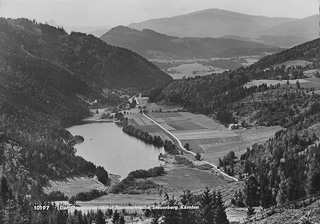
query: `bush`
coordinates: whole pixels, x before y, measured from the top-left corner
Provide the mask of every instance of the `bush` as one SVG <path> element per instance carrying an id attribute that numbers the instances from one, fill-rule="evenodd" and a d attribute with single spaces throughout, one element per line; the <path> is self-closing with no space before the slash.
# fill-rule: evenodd
<path id="1" fill-rule="evenodd" d="M 108 174 L 107 172 L 103 167 L 99 166 L 96 169 L 96 175 L 99 181 L 105 185 L 107 184 L 109 179 L 108 178 Z"/>
<path id="2" fill-rule="evenodd" d="M 77 194 L 76 193 L 76 197 L 75 195 L 76 200 L 81 201 L 89 201 L 91 200 L 107 194 L 105 191 L 101 191 L 94 189 L 88 192 L 81 192 Z"/>
<path id="3" fill-rule="evenodd" d="M 165 172 L 164 167 L 160 166 L 158 167 L 151 168 L 147 170 L 145 170 L 141 169 L 130 172 L 128 176 L 130 175 L 131 176 L 134 178 L 146 178 L 160 176 L 164 174 L 165 174 Z"/>
<path id="4" fill-rule="evenodd" d="M 182 164 L 192 168 L 196 166 L 192 163 L 192 162 L 185 158 L 181 156 L 175 156 L 175 159 L 178 164 Z"/>
<path id="5" fill-rule="evenodd" d="M 63 201 L 68 200 L 68 196 L 66 196 L 63 192 L 59 191 L 54 191 L 50 193 L 46 196 L 46 200 L 51 201 Z"/>
<path id="6" fill-rule="evenodd" d="M 197 160 L 201 160 L 201 155 L 198 151 L 195 157 Z"/>

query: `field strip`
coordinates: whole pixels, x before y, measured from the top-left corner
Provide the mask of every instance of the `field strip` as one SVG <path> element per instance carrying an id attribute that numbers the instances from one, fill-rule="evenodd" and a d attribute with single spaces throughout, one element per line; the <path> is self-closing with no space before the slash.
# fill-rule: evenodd
<path id="1" fill-rule="evenodd" d="M 153 121 L 153 123 L 157 125 L 163 130 L 171 136 L 178 142 L 181 149 L 188 153 L 190 153 L 194 155 L 195 157 L 196 153 L 186 150 L 182 145 L 181 141 L 174 135 L 159 124 L 151 118 L 144 113 L 142 113 L 143 115 L 151 121 Z M 238 179 L 234 177 L 230 176 L 219 169 L 218 170 L 217 166 L 212 163 L 211 163 L 203 160 L 201 160 L 205 163 L 212 166 L 213 167 L 219 172 L 223 175 L 235 181 L 238 181 Z"/>
<path id="2" fill-rule="evenodd" d="M 210 130 L 206 129 L 206 131 L 202 131 L 194 130 L 191 132 L 186 132 L 188 133 L 181 131 L 182 132 L 176 131 L 174 133 L 177 137 L 178 138 L 182 140 L 189 139 L 205 139 L 216 138 L 214 139 L 223 138 L 238 137 L 237 135 L 230 131 L 226 131 Z"/>
<path id="3" fill-rule="evenodd" d="M 136 123 L 140 126 L 144 126 L 146 124 L 139 118 L 133 118 Z"/>
<path id="4" fill-rule="evenodd" d="M 166 129 L 170 131 L 175 131 L 176 129 L 167 124 L 166 125 L 165 123 L 161 125 Z"/>

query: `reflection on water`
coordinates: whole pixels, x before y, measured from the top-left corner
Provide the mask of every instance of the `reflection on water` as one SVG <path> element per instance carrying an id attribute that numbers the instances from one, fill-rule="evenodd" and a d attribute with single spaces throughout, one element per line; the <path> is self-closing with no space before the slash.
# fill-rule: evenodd
<path id="1" fill-rule="evenodd" d="M 121 175 L 121 178 L 125 178 L 129 172 L 138 169 L 148 169 L 161 164 L 158 160 L 158 156 L 160 153 L 164 153 L 164 149 L 155 147 L 151 145 L 146 144 L 140 140 L 130 136 L 122 132 L 122 128 L 113 123 L 93 123 L 89 124 L 78 125 L 67 129 L 74 135 L 80 135 L 84 137 L 85 141 L 82 143 L 75 146 L 77 150 L 77 155 L 81 156 L 97 165 L 103 166 L 109 173 Z"/>

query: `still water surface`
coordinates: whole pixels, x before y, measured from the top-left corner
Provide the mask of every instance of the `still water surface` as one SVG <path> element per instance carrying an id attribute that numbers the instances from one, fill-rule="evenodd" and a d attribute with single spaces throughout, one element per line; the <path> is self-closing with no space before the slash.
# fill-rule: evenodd
<path id="1" fill-rule="evenodd" d="M 146 144 L 140 140 L 130 136 L 122 132 L 122 128 L 113 123 L 93 123 L 89 124 L 84 124 L 71 127 L 67 129 L 74 135 L 80 135 L 84 137 L 84 142 L 75 146 L 77 150 L 76 154 L 97 165 L 103 166 L 109 173 L 121 175 L 121 178 L 125 178 L 127 174 L 136 169 L 148 169 L 159 165 L 162 163 L 158 159 L 158 155 L 165 152 L 163 148 L 158 148 L 148 144 Z"/>

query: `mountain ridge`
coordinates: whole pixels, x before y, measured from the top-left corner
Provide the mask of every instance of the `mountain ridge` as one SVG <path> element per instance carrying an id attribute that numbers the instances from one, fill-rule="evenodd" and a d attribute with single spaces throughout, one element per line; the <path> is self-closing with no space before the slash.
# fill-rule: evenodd
<path id="1" fill-rule="evenodd" d="M 129 27 L 119 26 L 112 29 L 100 38 L 107 43 L 118 46 L 130 49 L 149 59 L 161 58 L 172 59 L 197 58 L 209 58 L 227 55 L 233 49 L 248 48 L 257 54 L 261 54 L 265 52 L 271 52 L 278 51 L 279 48 L 266 45 L 252 41 L 238 40 L 230 38 L 202 38 L 190 37 L 182 38 L 165 35 L 149 29 L 145 29 L 141 31 Z M 239 53 L 234 55 L 235 56 L 241 55 L 241 49 Z"/>
<path id="2" fill-rule="evenodd" d="M 293 18 L 273 18 L 261 16 L 252 16 L 240 13 L 217 9 L 209 9 L 182 15 L 176 16 L 169 18 L 147 20 L 139 23 L 133 23 L 128 26 L 140 30 L 147 28 L 152 29 L 158 32 L 179 37 L 216 37 L 228 35 L 245 36 L 252 33 L 258 35 L 262 25 L 268 27 L 281 24 L 281 23 L 294 20 Z M 207 30 L 212 28 L 211 33 Z M 224 28 L 225 31 L 219 30 Z M 244 24 L 248 24 L 245 27 Z M 200 29 L 202 25 L 203 29 Z M 225 29 L 229 27 L 231 29 Z M 241 26 L 241 29 L 237 28 Z"/>
<path id="3" fill-rule="evenodd" d="M 168 18 L 161 18 L 148 20 L 137 23 L 132 23 L 127 26 L 140 30 L 147 29 L 151 29 L 170 36 L 182 37 L 199 37 L 203 38 L 208 37 L 217 38 L 225 36 L 238 36 L 251 39 L 269 45 L 274 42 L 279 47 L 290 47 L 316 38 L 318 33 L 318 15 L 310 16 L 310 18 L 314 18 L 310 21 L 309 17 L 300 19 L 296 18 L 276 17 L 271 17 L 255 15 L 249 15 L 241 13 L 218 9 L 208 9 Z M 275 36 L 271 42 L 262 38 L 264 35 Z M 288 41 L 286 43 L 286 39 L 280 37 L 288 37 Z"/>

